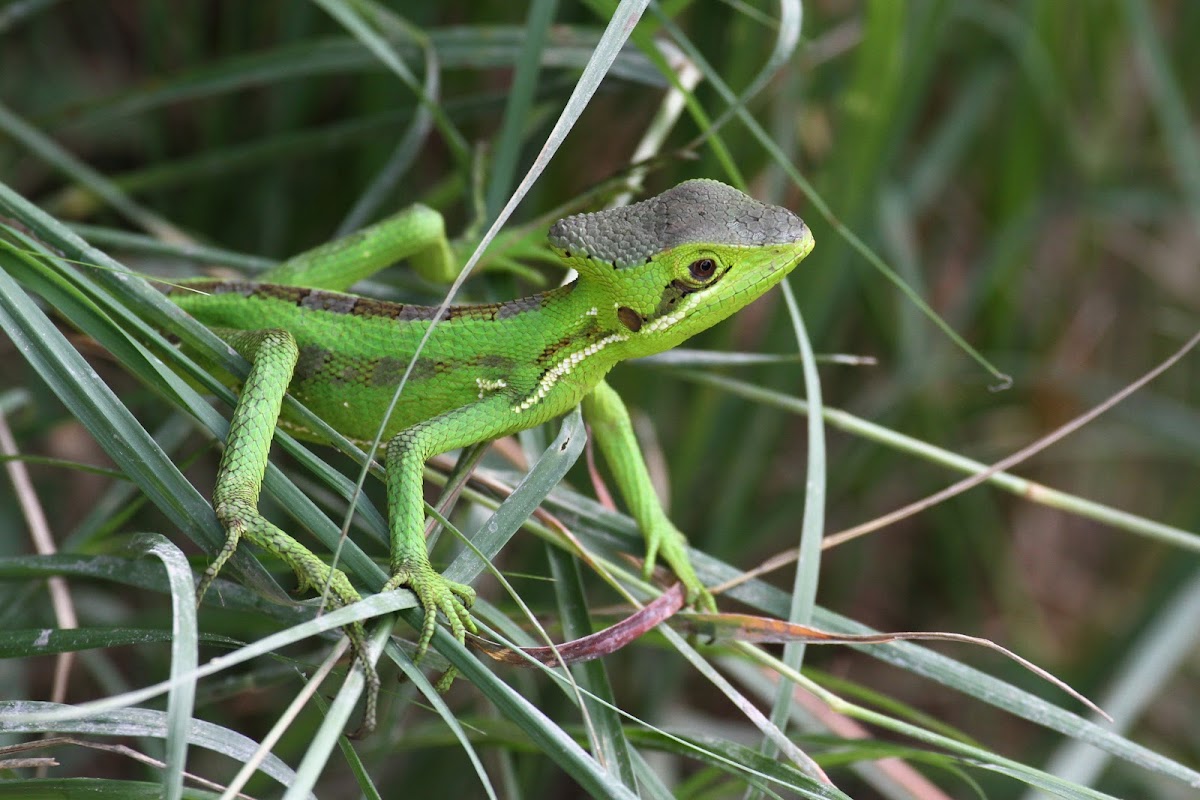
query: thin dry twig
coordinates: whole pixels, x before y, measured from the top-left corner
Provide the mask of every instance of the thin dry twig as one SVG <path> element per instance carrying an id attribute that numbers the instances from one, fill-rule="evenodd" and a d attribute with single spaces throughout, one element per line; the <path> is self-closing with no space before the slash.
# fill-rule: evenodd
<path id="1" fill-rule="evenodd" d="M 25 516 L 36 552 L 40 555 L 53 555 L 58 549 L 24 463 L 17 458 L 6 458 L 5 464 L 19 504 Z M 78 620 L 67 581 L 61 575 L 46 579 L 57 626 L 61 629 L 73 629 L 78 627 Z M 56 658 L 52 686 L 51 701 L 60 704 L 65 702 L 70 674 L 75 656 L 74 652 L 62 652 Z M 12 457 L 19 456 L 15 440 L 4 416 L 0 412 L 0 454 Z"/>
<path id="2" fill-rule="evenodd" d="M 914 515 L 983 483 L 999 472 L 1003 472 L 1039 453 L 1092 421 L 1149 383 L 1169 369 L 1200 343 L 1200 331 L 1173 354 L 1142 376 L 1097 405 L 1022 449 L 982 470 L 935 493 L 875 519 L 825 537 L 821 549 L 830 549 Z M 793 563 L 797 557 L 795 550 L 789 550 L 764 561 L 758 566 L 710 590 L 715 595 L 742 583 Z"/>

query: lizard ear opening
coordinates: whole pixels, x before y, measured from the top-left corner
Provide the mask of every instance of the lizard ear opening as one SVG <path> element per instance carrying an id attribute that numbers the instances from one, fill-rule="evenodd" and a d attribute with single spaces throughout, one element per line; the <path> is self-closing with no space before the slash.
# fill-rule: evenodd
<path id="1" fill-rule="evenodd" d="M 621 306 L 617 311 L 617 319 L 629 330 L 635 333 L 639 331 L 643 325 L 644 319 L 641 314 L 632 308 L 627 306 Z"/>

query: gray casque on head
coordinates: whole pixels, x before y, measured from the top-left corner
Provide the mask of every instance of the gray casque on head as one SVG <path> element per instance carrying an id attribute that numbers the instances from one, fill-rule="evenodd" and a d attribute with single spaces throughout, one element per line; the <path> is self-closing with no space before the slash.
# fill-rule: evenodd
<path id="1" fill-rule="evenodd" d="M 591 213 L 573 215 L 558 221 L 549 230 L 550 243 L 575 255 L 586 255 L 621 268 L 639 265 L 656 254 L 681 244 L 698 243 L 745 246 L 762 246 L 793 243 L 805 237 L 805 224 L 787 209 L 762 203 L 716 180 L 697 179 L 684 182 L 657 196 L 632 205 Z"/>

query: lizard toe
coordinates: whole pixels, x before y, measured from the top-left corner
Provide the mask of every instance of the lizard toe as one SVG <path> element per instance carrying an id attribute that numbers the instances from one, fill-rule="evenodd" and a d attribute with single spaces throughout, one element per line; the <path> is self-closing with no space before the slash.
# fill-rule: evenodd
<path id="1" fill-rule="evenodd" d="M 699 610 L 710 613 L 717 613 L 717 607 L 715 599 L 709 590 L 701 584 L 696 589 L 694 597 L 690 596 L 687 601 Z M 693 593 L 689 587 L 689 596 Z"/>
<path id="2" fill-rule="evenodd" d="M 453 619 L 457 618 L 465 630 L 476 634 L 478 630 L 476 623 L 469 612 L 475 601 L 476 594 L 473 588 L 464 584 L 446 581 L 446 586 L 449 591 L 447 604 L 441 608 L 448 618 Z M 456 636 L 460 641 L 464 641 L 465 636 Z"/>
<path id="3" fill-rule="evenodd" d="M 436 691 L 443 694 L 449 690 L 458 674 L 457 668 L 451 666 L 438 680 L 435 684 Z"/>
<path id="4" fill-rule="evenodd" d="M 449 591 L 455 595 L 460 603 L 467 609 L 472 607 L 476 598 L 476 593 L 472 586 L 443 579 L 444 582 Z"/>
<path id="5" fill-rule="evenodd" d="M 424 619 L 416 652 L 414 658 L 414 662 L 420 662 L 428 650 L 436 629 L 438 607 L 436 601 L 432 598 L 421 598 L 424 612 Z"/>
<path id="6" fill-rule="evenodd" d="M 642 575 L 643 579 L 648 581 L 651 579 L 656 564 L 659 547 L 659 541 L 658 537 L 649 538 L 648 536 L 646 554 L 643 565 Z"/>
<path id="7" fill-rule="evenodd" d="M 334 576 L 330 586 L 330 595 L 334 603 L 338 607 L 342 607 L 347 606 L 359 601 L 361 597 L 356 590 L 353 589 L 345 575 L 340 572 Z"/>

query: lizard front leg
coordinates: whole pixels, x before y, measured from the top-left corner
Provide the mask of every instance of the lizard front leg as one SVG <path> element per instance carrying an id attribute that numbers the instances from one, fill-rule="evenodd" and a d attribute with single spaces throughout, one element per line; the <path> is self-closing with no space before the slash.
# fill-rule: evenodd
<path id="1" fill-rule="evenodd" d="M 406 586 L 416 594 L 425 612 L 424 622 L 417 645 L 417 660 L 424 655 L 434 634 L 438 611 L 444 614 L 456 639 L 464 641 L 466 631 L 476 632 L 477 628 L 468 611 L 476 595 L 471 587 L 448 580 L 434 570 L 429 560 L 424 537 L 424 513 L 422 481 L 424 463 L 432 456 L 472 444 L 493 439 L 502 433 L 498 425 L 510 415 L 509 400 L 503 395 L 495 395 L 476 403 L 448 412 L 405 429 L 389 440 L 386 453 L 387 490 L 391 536 L 391 576 L 384 590 Z"/>
<path id="2" fill-rule="evenodd" d="M 715 612 L 715 602 L 696 574 L 687 554 L 687 539 L 668 518 L 656 494 L 635 436 L 628 412 L 620 396 L 602 379 L 584 399 L 582 408 L 595 440 L 611 470 L 620 492 L 646 539 L 645 575 L 649 577 L 659 554 L 685 586 L 688 602 Z"/>
<path id="3" fill-rule="evenodd" d="M 204 573 L 197 588 L 198 603 L 223 566 L 232 555 L 243 537 L 284 561 L 295 573 L 301 589 L 312 588 L 319 591 L 328 585 L 334 606 L 348 605 L 361 598 L 342 571 L 328 566 L 303 545 L 263 517 L 257 507 L 273 434 L 276 427 L 283 398 L 298 357 L 298 347 L 292 335 L 283 329 L 253 331 L 217 331 L 252 364 L 230 422 L 230 428 L 218 470 L 213 496 L 214 511 L 226 533 L 225 545 Z M 374 729 L 379 680 L 374 668 L 366 658 L 365 636 L 362 626 L 356 623 L 345 630 L 368 683 L 363 731 Z"/>

